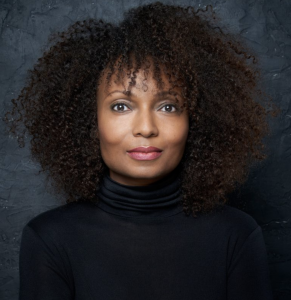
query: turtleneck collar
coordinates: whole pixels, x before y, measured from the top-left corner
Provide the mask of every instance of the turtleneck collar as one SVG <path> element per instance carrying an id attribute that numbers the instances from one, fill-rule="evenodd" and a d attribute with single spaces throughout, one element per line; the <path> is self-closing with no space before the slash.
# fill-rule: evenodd
<path id="1" fill-rule="evenodd" d="M 99 189 L 96 193 L 98 199 L 97 206 L 107 212 L 124 217 L 147 218 L 165 217 L 174 215 L 183 211 L 179 175 L 178 169 L 177 168 L 161 180 L 146 186 L 130 186 L 121 184 L 111 179 L 108 172 L 105 173 L 103 180 Z"/>

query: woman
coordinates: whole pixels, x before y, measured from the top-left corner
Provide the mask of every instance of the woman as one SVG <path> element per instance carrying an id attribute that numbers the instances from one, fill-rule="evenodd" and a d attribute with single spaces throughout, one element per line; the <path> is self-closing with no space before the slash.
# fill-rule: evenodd
<path id="1" fill-rule="evenodd" d="M 203 11 L 162 4 L 158 2 L 130 10 L 120 24 L 112 25 L 101 20 L 78 22 L 56 37 L 53 46 L 39 60 L 31 72 L 27 85 L 16 100 L 11 114 L 20 116 L 9 124 L 14 134 L 22 121 L 32 137 L 31 152 L 52 179 L 57 192 L 67 195 L 66 204 L 45 212 L 30 220 L 23 230 L 20 253 L 20 299 L 208 299 L 272 299 L 266 250 L 261 228 L 251 216 L 226 204 L 226 195 L 246 180 L 248 169 L 253 161 L 265 158 L 261 140 L 268 131 L 267 109 L 256 102 L 262 94 L 258 86 L 258 73 L 253 64 L 254 60 L 240 43 L 217 28 L 212 17 Z M 24 133 L 17 137 L 22 147 Z"/>

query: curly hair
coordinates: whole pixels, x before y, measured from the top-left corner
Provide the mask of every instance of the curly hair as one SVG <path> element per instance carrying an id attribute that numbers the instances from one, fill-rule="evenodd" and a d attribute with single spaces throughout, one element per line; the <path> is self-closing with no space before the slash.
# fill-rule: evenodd
<path id="1" fill-rule="evenodd" d="M 31 151 L 33 158 L 40 163 L 41 171 L 46 171 L 57 193 L 63 192 L 66 196 L 66 203 L 80 201 L 96 201 L 96 191 L 106 170 L 106 166 L 101 156 L 97 132 L 97 111 L 96 94 L 99 79 L 107 69 L 107 84 L 113 74 L 120 75 L 131 69 L 136 70 L 128 75 L 131 79 L 131 85 L 135 86 L 135 74 L 138 70 L 153 67 L 153 77 L 159 88 L 163 86 L 161 72 L 165 72 L 172 86 L 180 86 L 189 112 L 189 132 L 183 157 L 181 161 L 181 184 L 183 209 L 186 214 L 211 211 L 227 202 L 227 195 L 246 180 L 250 166 L 257 160 L 266 159 L 262 139 L 269 131 L 266 115 L 276 116 L 274 110 L 263 106 L 260 102 L 271 103 L 271 98 L 265 94 L 259 86 L 260 73 L 256 66 L 256 59 L 237 37 L 227 33 L 219 27 L 211 6 L 207 6 L 205 10 L 164 4 L 157 2 L 129 10 L 118 25 L 91 19 L 76 22 L 65 31 L 51 37 L 52 46 L 43 55 L 29 72 L 27 82 L 17 98 L 12 100 L 13 109 L 5 113 L 5 120 L 9 127 L 9 131 L 17 137 L 19 146 L 23 148 L 26 129 L 31 136 Z M 26 127 L 21 131 L 21 123 Z"/>

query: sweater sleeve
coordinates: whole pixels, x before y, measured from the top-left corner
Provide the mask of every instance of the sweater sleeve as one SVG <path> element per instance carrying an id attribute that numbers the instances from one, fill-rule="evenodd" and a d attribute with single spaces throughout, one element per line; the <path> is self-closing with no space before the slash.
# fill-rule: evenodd
<path id="1" fill-rule="evenodd" d="M 248 237 L 232 261 L 228 274 L 228 281 L 227 288 L 228 300 L 245 300 L 249 299 L 264 300 L 273 300 L 273 296 L 271 287 L 270 276 L 267 258 L 267 253 L 261 228 L 259 225 Z"/>
<path id="2" fill-rule="evenodd" d="M 60 251 L 56 245 L 52 242 L 45 241 L 38 235 L 34 229 L 27 225 L 23 228 L 19 258 L 19 273 L 20 279 L 19 300 L 66 300 L 73 299 L 74 297 L 69 285 L 68 275 L 66 277 L 66 269 Z"/>

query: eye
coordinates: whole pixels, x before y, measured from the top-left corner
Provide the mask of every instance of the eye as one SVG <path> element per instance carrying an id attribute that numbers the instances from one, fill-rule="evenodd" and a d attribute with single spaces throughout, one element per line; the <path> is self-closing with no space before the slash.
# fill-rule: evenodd
<path id="1" fill-rule="evenodd" d="M 111 107 L 112 109 L 112 110 L 116 111 L 121 112 L 129 110 L 128 106 L 126 104 L 122 103 L 118 103 L 116 104 Z"/>
<path id="2" fill-rule="evenodd" d="M 173 112 L 177 111 L 177 109 L 175 105 L 171 104 L 168 104 L 164 105 L 161 109 L 162 111 L 167 112 Z"/>

